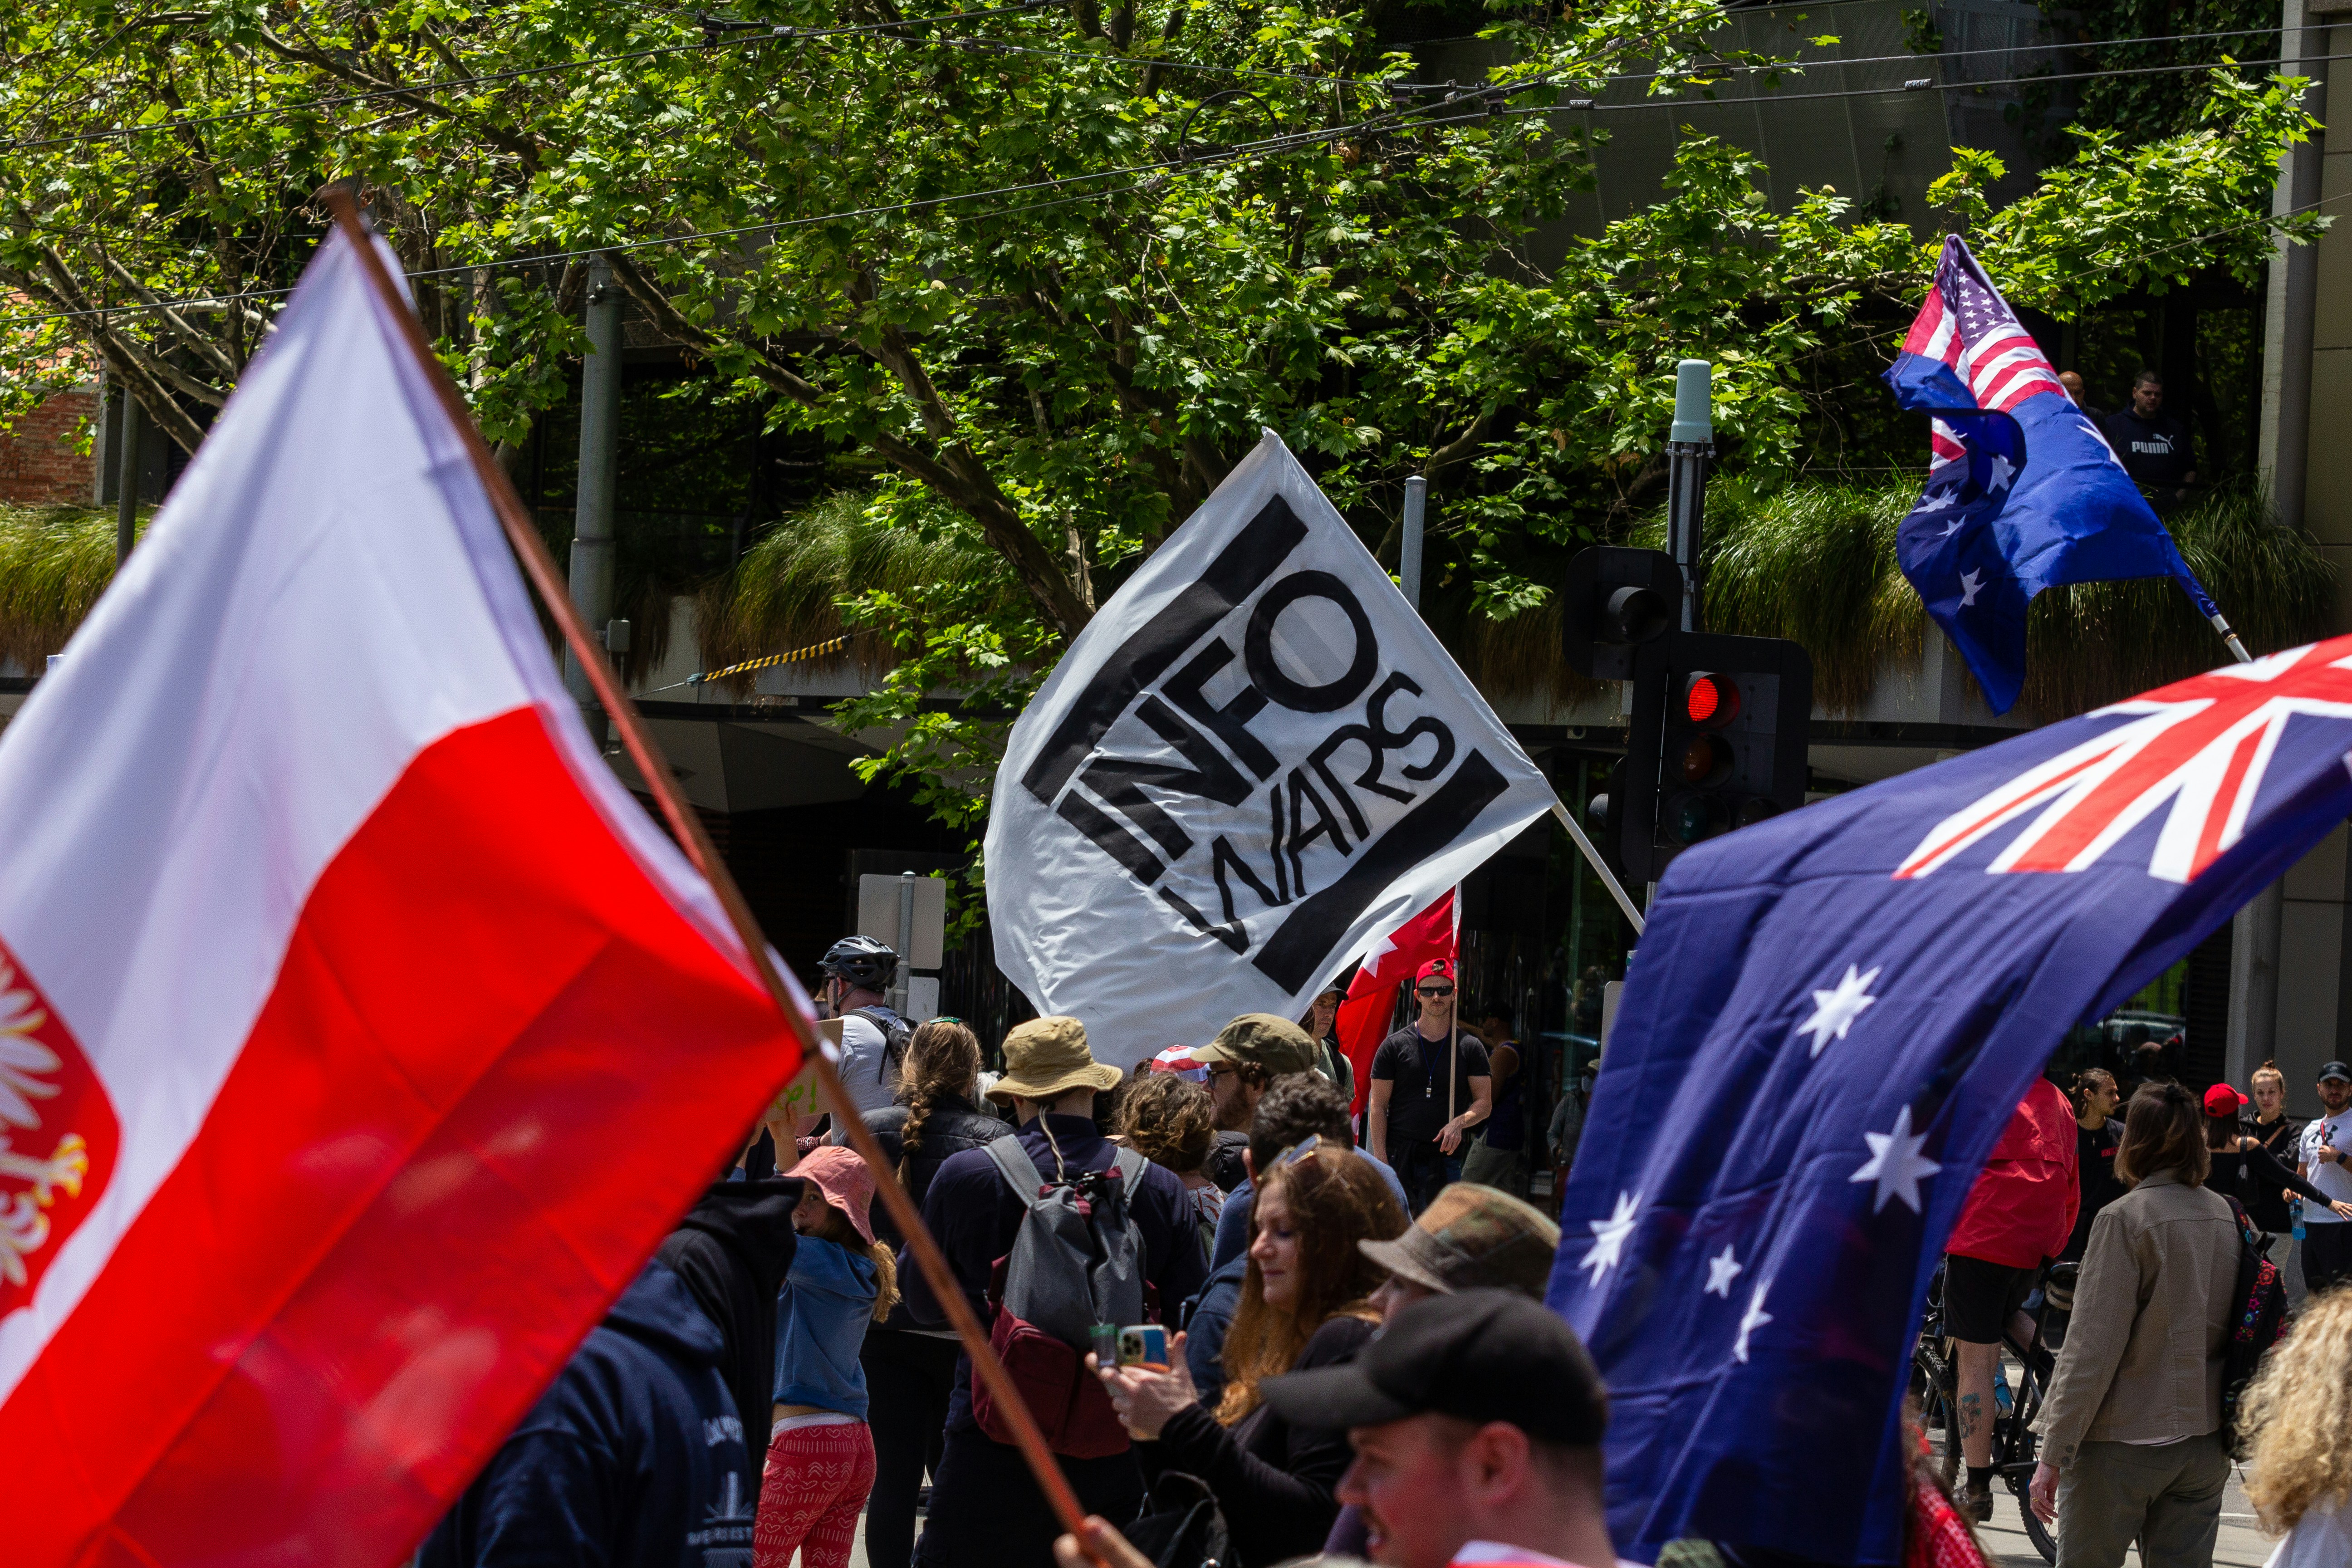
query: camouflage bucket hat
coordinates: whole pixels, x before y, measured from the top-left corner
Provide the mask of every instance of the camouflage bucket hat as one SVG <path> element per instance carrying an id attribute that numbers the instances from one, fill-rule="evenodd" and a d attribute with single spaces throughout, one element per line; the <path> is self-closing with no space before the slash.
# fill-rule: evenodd
<path id="1" fill-rule="evenodd" d="M 1508 1289 L 1540 1300 L 1548 1285 L 1560 1234 L 1558 1226 L 1533 1205 L 1495 1188 L 1458 1182 L 1444 1188 L 1412 1226 L 1393 1240 L 1359 1240 L 1361 1252 L 1399 1278 L 1444 1295 L 1484 1287 Z"/>
<path id="2" fill-rule="evenodd" d="M 1261 1013 L 1239 1016 L 1223 1027 L 1209 1045 L 1195 1050 L 1199 1060 L 1256 1067 L 1272 1078 L 1313 1070 L 1320 1058 L 1317 1046 L 1296 1022 L 1274 1015 Z"/>

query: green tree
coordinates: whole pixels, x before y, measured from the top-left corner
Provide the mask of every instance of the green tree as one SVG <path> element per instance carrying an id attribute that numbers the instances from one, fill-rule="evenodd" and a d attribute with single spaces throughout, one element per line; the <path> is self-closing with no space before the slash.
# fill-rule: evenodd
<path id="1" fill-rule="evenodd" d="M 1844 194 L 1810 192 L 1790 214 L 1768 211 L 1752 158 L 1713 140 L 1685 138 L 1664 200 L 1538 268 L 1527 240 L 1590 181 L 1597 118 L 1554 109 L 1618 73 L 1654 70 L 1654 93 L 1701 93 L 1754 60 L 1716 47 L 1721 14 L 1705 0 L 1606 0 L 1585 10 L 1505 9 L 1488 30 L 1513 61 L 1470 89 L 1424 88 L 1355 11 L 1218 0 L 1074 0 L 949 18 L 880 0 L 746 0 L 728 21 L 606 0 L 198 1 L 176 11 L 120 0 L 59 0 L 0 21 L 0 281 L 29 303 L 0 347 L 0 387 L 19 405 L 49 389 L 64 349 L 98 354 L 184 447 L 235 382 L 323 226 L 315 189 L 353 176 L 413 274 L 420 310 L 489 436 L 511 450 L 566 382 L 587 250 L 612 247 L 620 285 L 656 328 L 708 362 L 722 403 L 822 437 L 869 467 L 866 521 L 976 564 L 918 592 L 844 579 L 841 613 L 895 639 L 906 662 L 851 718 L 913 721 L 921 692 L 962 689 L 1013 704 L 1124 569 L 1187 515 L 1265 426 L 1280 431 L 1372 544 L 1384 542 L 1405 474 L 1425 472 L 1447 501 L 1431 560 L 1438 591 L 1486 625 L 1525 619 L 1568 548 L 1623 529 L 1654 495 L 1675 358 L 1716 359 L 1723 437 L 1749 478 L 1786 471 L 1815 412 L 1808 363 L 1885 338 L 1915 301 L 1934 252 L 1902 226 L 1856 220 Z M 1964 153 L 1938 192 L 2013 297 L 2062 312 L 2216 264 L 2251 277 L 2273 244 L 2260 205 L 2280 145 L 2311 131 L 2281 86 L 2215 73 L 2193 129 L 2130 149 L 2096 136 L 2023 203 L 1987 209 L 1992 159 Z M 921 776 L 943 816 L 971 817 L 992 726 L 931 714 L 883 764 Z"/>

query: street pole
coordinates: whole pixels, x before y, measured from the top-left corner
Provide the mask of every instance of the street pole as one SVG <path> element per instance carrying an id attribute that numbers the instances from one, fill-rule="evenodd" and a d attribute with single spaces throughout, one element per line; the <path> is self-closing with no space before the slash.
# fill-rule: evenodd
<path id="1" fill-rule="evenodd" d="M 2284 913 L 2284 878 L 2266 886 L 2232 918 L 2230 988 L 2225 1039 L 2225 1071 L 2228 1082 L 2244 1083 L 2255 1068 L 2274 1058 Z"/>
<path id="2" fill-rule="evenodd" d="M 1695 632 L 1700 627 L 1704 494 L 1707 459 L 1712 454 L 1710 367 L 1707 362 L 1685 359 L 1678 363 L 1674 417 L 1666 447 L 1669 488 L 1669 551 L 1685 580 L 1680 628 Z"/>
<path id="3" fill-rule="evenodd" d="M 614 550 L 614 518 L 617 468 L 618 407 L 622 378 L 621 294 L 608 258 L 601 254 L 592 258 L 586 294 L 585 323 L 590 353 L 583 358 L 575 525 L 569 565 L 569 593 L 583 624 L 602 631 L 610 620 Z M 592 731 L 602 743 L 605 720 L 576 651 L 567 650 L 564 668 L 567 687 L 586 715 Z"/>
<path id="4" fill-rule="evenodd" d="M 141 406 L 126 384 L 121 395 L 121 409 L 117 433 L 117 466 L 118 502 L 115 567 L 119 573 L 134 547 L 142 475 L 140 444 Z"/>
<path id="5" fill-rule="evenodd" d="M 1409 605 L 1418 613 L 1421 604 L 1427 479 L 1420 474 L 1406 479 L 1402 529 L 1399 577 L 1401 588 Z"/>
<path id="6" fill-rule="evenodd" d="M 898 889 L 898 960 L 890 1002 L 892 1009 L 903 1017 L 906 1014 L 911 979 L 911 949 L 914 931 L 915 876 L 912 871 L 902 872 Z"/>

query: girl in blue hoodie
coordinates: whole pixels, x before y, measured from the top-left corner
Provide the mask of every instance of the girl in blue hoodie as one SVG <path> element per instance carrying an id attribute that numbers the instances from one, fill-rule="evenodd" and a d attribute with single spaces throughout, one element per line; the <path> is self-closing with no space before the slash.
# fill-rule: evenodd
<path id="1" fill-rule="evenodd" d="M 850 1149 L 821 1145 L 787 1172 L 806 1183 L 793 1218 L 794 1250 L 778 1303 L 774 1403 L 755 1535 L 755 1568 L 789 1568 L 797 1550 L 803 1568 L 847 1568 L 859 1515 L 875 1478 L 875 1451 L 866 1419 L 868 1397 L 860 1352 L 868 1325 L 887 1317 L 898 1298 L 892 1252 L 874 1238 L 869 1214 L 875 1182 L 864 1161 Z"/>

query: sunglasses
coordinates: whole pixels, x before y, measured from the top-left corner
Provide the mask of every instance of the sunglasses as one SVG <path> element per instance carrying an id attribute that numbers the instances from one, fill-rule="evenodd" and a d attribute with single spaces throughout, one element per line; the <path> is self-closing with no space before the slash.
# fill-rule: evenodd
<path id="1" fill-rule="evenodd" d="M 1310 1134 L 1307 1138 L 1283 1152 L 1274 1163 L 1276 1167 L 1287 1166 L 1314 1157 L 1319 1150 L 1321 1141 L 1319 1134 Z"/>
<path id="2" fill-rule="evenodd" d="M 1454 988 L 1449 985 L 1437 987 L 1428 986 L 1421 986 L 1417 988 L 1419 995 L 1432 997 L 1445 997 L 1454 994 Z"/>

